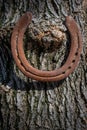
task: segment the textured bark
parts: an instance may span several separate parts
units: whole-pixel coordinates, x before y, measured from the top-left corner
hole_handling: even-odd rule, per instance
[[[0,5],[0,130],[87,130],[87,21],[86,23],[87,17],[86,13],[87,11],[87,4],[86,0],[26,0],[10,0],[7,3],[5,0],[1,0]],[[83,38],[83,48],[80,60],[78,66],[72,74],[67,78],[62,81],[58,82],[39,82],[28,78],[22,74],[16,65],[13,59],[11,51],[10,41],[12,30],[15,24],[22,14],[27,11],[32,12],[33,16],[32,22],[25,35],[24,41],[24,45],[25,53],[27,58],[33,66],[39,69],[44,70],[52,70],[62,65],[65,61],[69,52],[70,40],[68,32],[64,22],[66,15],[71,15],[76,21],[80,27]],[[55,31],[52,35],[52,28],[54,25],[57,30],[57,35]],[[54,35],[58,37],[59,42],[56,42]],[[47,32],[50,32],[48,36]]]

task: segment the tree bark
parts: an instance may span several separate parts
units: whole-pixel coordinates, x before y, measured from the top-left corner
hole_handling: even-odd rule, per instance
[[[86,23],[87,17],[86,13],[87,9],[87,4],[86,0],[41,0],[15,0],[11,0],[7,1],[3,0],[0,3],[0,130],[87,130],[87,42],[87,21]],[[82,41],[83,47],[80,60],[78,65],[73,73],[69,75],[66,79],[56,82],[41,82],[28,78],[20,71],[16,65],[12,56],[11,47],[10,42],[11,44],[11,35],[15,24],[20,17],[27,11],[31,12],[33,17],[32,22],[28,28],[25,34],[24,41],[24,50],[27,58],[31,64],[33,66],[39,69],[44,70],[52,70],[56,68],[61,66],[65,61],[69,52],[70,40],[68,32],[64,22],[67,15],[71,15],[73,17],[80,27],[83,39]],[[54,32],[53,34],[53,29],[55,26]]]

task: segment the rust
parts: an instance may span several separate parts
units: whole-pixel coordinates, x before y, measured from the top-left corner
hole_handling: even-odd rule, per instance
[[[66,27],[67,27],[70,34],[71,39],[71,43],[70,52],[66,61],[64,65],[61,67],[57,69],[50,71],[45,71],[39,70],[31,66],[27,60],[24,53],[23,46],[23,37],[27,27],[30,23],[32,19],[32,14],[27,12],[21,17],[14,28],[11,39],[11,47],[13,56],[16,63],[18,67],[27,77],[32,78],[39,81],[57,81],[61,80],[65,78],[71,74],[74,70],[78,63],[80,56],[82,48],[82,37],[78,26],[75,21],[71,16],[67,16],[66,19]]]

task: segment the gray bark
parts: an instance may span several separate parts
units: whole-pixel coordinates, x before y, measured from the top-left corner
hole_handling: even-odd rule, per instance
[[[87,17],[86,13],[87,11],[87,4],[86,0],[35,0],[8,0],[10,1],[1,0],[0,5],[0,130],[87,130],[87,21],[86,23]],[[10,41],[11,43],[11,36],[13,28],[19,17],[27,11],[32,12],[33,17],[32,22],[27,30],[25,34],[24,43],[24,48],[27,58],[32,65],[37,68],[43,70],[52,70],[62,65],[67,57],[69,50],[69,45],[70,41],[68,32],[64,22],[67,15],[71,15],[76,21],[80,27],[83,38],[83,48],[80,60],[78,65],[74,72],[68,77],[62,81],[58,82],[41,82],[28,78],[20,71],[16,65],[12,56]],[[52,27],[55,26],[58,32],[57,36],[59,42],[57,42],[53,36],[57,33],[52,34]],[[42,34],[43,31],[44,35],[42,40],[37,37],[36,38],[36,34]],[[48,30],[52,36],[46,34]],[[59,33],[62,35],[58,35]]]

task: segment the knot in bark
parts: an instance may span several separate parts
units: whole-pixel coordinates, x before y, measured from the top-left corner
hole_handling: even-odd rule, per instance
[[[59,28],[57,24],[56,23],[56,22],[53,23],[49,21],[41,21],[40,23],[34,24],[32,23],[29,28],[29,34],[30,40],[36,43],[38,47],[44,48],[46,50],[54,50],[60,47],[65,40],[66,40],[66,36],[63,30]]]

